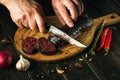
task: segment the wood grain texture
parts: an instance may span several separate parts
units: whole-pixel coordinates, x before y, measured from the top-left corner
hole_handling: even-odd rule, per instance
[[[60,48],[60,51],[55,53],[54,55],[45,55],[39,52],[36,53],[32,55],[24,53],[23,49],[22,51],[22,45],[21,47],[22,41],[22,40],[29,36],[32,36],[36,38],[43,37],[44,37],[48,38],[49,34],[47,34],[41,33],[36,30],[32,30],[24,28],[25,29],[20,29],[18,28],[15,34],[14,38],[14,42],[16,47],[20,53],[27,57],[36,61],[43,62],[47,62],[58,61],[66,59],[74,56],[80,53],[84,50],[86,49],[84,48],[78,47],[74,45],[72,45],[70,44]],[[107,26],[115,24],[119,22],[120,22],[120,18],[116,13],[112,13],[107,15],[94,19],[94,23],[92,27],[91,25],[91,28],[87,30],[78,37],[77,40],[81,42],[87,46],[89,46],[91,43],[94,37],[95,32],[98,26],[102,20],[105,20],[105,26]],[[46,19],[48,23],[60,28],[61,26],[60,21],[59,23],[56,17],[57,16],[50,16],[46,18]]]

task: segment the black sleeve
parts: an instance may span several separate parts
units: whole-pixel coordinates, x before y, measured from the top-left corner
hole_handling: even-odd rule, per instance
[[[51,0],[36,0],[42,7],[45,14],[47,16],[55,15],[52,7]]]

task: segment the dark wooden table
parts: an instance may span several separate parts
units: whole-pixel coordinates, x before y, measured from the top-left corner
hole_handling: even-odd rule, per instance
[[[81,59],[84,55],[85,57],[85,52],[87,52],[87,50],[86,50],[80,54],[74,57],[60,62],[50,63],[42,63],[30,60],[31,61],[31,65],[29,69],[26,71],[25,72],[16,70],[15,65],[19,58],[19,53],[16,49],[14,45],[14,35],[17,28],[17,27],[12,21],[6,8],[2,6],[0,6],[0,41],[5,38],[11,41],[11,42],[12,43],[3,45],[4,44],[0,43],[0,51],[6,50],[11,52],[12,53],[14,57],[14,61],[12,65],[9,67],[5,69],[0,69],[0,80],[120,80],[120,24],[115,24],[116,30],[113,30],[113,37],[109,54],[106,56],[104,56],[104,51],[97,52],[95,56],[89,57],[93,59],[90,62],[90,59],[86,58],[82,61],[78,60]],[[114,12],[118,13],[120,16],[120,0],[83,0],[83,1],[85,5],[85,13],[92,17],[93,18],[95,18]],[[54,15],[50,4],[50,6],[48,6],[47,11],[45,7],[44,9],[46,15]],[[56,68],[59,69],[64,70],[64,73],[62,74],[58,74],[56,70]],[[42,3],[43,4],[48,4],[48,2],[42,2],[45,0],[41,0]],[[89,46],[88,49],[90,48]]]

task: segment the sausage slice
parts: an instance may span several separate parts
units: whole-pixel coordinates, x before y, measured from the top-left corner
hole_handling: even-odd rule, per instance
[[[51,42],[50,41],[50,40],[43,37],[42,37],[38,39],[38,49],[42,52],[47,54],[51,54],[55,52],[56,50],[56,49],[55,45]]]
[[[22,48],[25,53],[33,54],[33,53],[37,52],[37,48],[36,50],[37,44],[37,39],[33,37],[28,37],[24,39],[22,43]]]

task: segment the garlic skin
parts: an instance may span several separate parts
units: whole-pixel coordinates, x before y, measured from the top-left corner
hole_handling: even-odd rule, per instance
[[[30,62],[21,55],[20,54],[20,58],[16,64],[16,69],[20,71],[26,71],[30,66]]]

